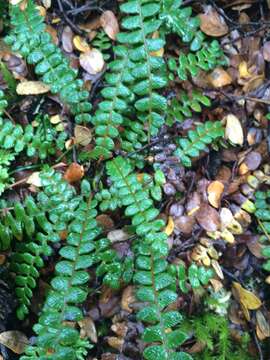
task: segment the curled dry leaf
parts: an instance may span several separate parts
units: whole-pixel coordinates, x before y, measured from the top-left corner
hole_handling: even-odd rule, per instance
[[[50,86],[40,81],[23,81],[17,85],[16,91],[18,95],[37,95],[46,93],[50,91]]]
[[[219,15],[217,11],[211,6],[207,6],[204,13],[203,14],[199,14],[199,17],[201,21],[200,28],[204,33],[210,36],[217,37],[223,36],[228,33],[229,29],[223,17]]]
[[[75,144],[81,145],[82,146],[86,146],[91,142],[92,138],[92,134],[90,129],[86,127],[80,125],[76,125],[74,131],[75,140]]]
[[[74,163],[70,164],[64,175],[64,179],[70,183],[73,183],[79,181],[84,175],[84,170],[83,166],[82,166],[77,163]]]
[[[97,49],[93,49],[91,50],[81,54],[79,59],[81,67],[87,72],[92,75],[96,75],[97,73],[101,72],[104,67],[105,64],[102,53]]]
[[[244,136],[242,126],[240,121],[236,116],[232,114],[228,114],[225,118],[226,119],[225,138],[232,142],[233,144],[238,145],[243,145],[244,140]]]
[[[62,44],[64,51],[68,53],[72,53],[73,51],[73,32],[72,30],[69,26],[65,26],[62,33]]]
[[[261,341],[267,338],[268,337],[270,337],[270,327],[269,323],[262,312],[263,311],[258,310],[256,313],[256,332],[258,337]]]
[[[243,86],[243,91],[246,93],[248,93],[256,89],[261,85],[262,85],[264,80],[265,80],[265,76],[263,75],[257,75],[253,77]]]
[[[110,216],[106,214],[101,214],[96,217],[97,224],[98,223],[100,225],[105,232],[113,229],[115,225],[114,222]]]
[[[232,83],[232,79],[228,72],[223,69],[223,68],[218,67],[215,69],[209,74],[208,79],[208,80],[213,87],[216,88],[220,88],[231,84]]]
[[[170,217],[169,215],[168,220],[168,221],[164,232],[168,235],[166,236],[170,236],[173,233],[174,229],[174,221],[171,215]]]
[[[224,190],[224,186],[222,182],[218,181],[214,181],[210,183],[207,189],[208,196],[208,200],[210,204],[216,208],[219,208],[220,204],[221,197]]]
[[[133,309],[128,306],[136,301],[135,295],[135,291],[134,287],[130,285],[131,286],[126,287],[123,292],[122,294],[121,303],[121,308],[126,311],[130,313],[134,312],[133,311]]]
[[[116,36],[119,32],[119,28],[118,21],[116,17],[112,11],[108,10],[106,11],[104,11],[100,19],[100,23],[103,29],[110,39],[115,40],[116,40]]]
[[[253,171],[257,169],[260,165],[262,160],[262,157],[260,153],[255,151],[251,151],[246,157],[244,161],[240,166],[239,169],[239,173],[240,175],[244,175],[248,173],[249,171]]]
[[[243,288],[240,283],[234,282],[233,283],[233,292],[234,296],[239,302],[242,308],[243,312],[245,316],[248,321],[250,320],[250,315],[248,310],[255,310],[261,307],[262,304],[260,299],[254,294],[250,291]]]
[[[17,354],[21,354],[23,353],[25,348],[28,344],[28,339],[25,334],[21,332],[16,330],[11,330],[13,331],[6,331],[1,333],[0,336],[0,344],[4,345],[15,353]]]
[[[195,214],[196,219],[200,226],[205,230],[210,232],[214,231],[217,231],[220,225],[220,221],[218,212],[212,207],[205,203],[200,206],[200,208]]]

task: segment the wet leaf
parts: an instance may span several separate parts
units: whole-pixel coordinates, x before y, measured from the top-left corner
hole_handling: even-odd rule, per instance
[[[209,231],[217,231],[220,225],[220,221],[218,212],[212,207],[205,203],[200,206],[200,208],[195,214],[196,219],[199,224],[204,230]]]
[[[81,54],[79,59],[80,63],[80,64],[85,71],[92,75],[94,75],[102,71],[103,68],[105,64],[102,53],[97,49],[93,49],[91,50]]]
[[[0,333],[0,343],[8,348],[17,354],[22,354],[24,351],[25,346],[27,346],[29,342],[28,343],[28,338],[26,337],[24,333],[21,332],[16,330],[11,330],[13,331],[7,331]]]
[[[256,332],[258,337],[261,341],[267,338],[268,337],[270,337],[270,328],[269,319],[268,321],[262,312],[263,311],[258,310],[256,313]]]
[[[37,187],[41,187],[42,185],[41,179],[40,176],[40,172],[33,172],[29,177],[26,182],[27,182],[27,184],[33,185]]]
[[[130,238],[130,235],[128,233],[121,229],[117,229],[119,230],[114,230],[110,231],[107,235],[108,238],[112,243],[125,241]]]
[[[62,33],[62,44],[64,51],[66,51],[68,53],[72,53],[73,51],[73,33],[72,29],[68,26],[65,26]]]
[[[84,170],[83,166],[82,166],[77,163],[74,163],[70,164],[64,175],[64,179],[70,183],[73,183],[79,181],[84,175]]]
[[[242,126],[240,121],[235,115],[231,114],[230,114],[228,115],[227,115],[225,119],[226,119],[225,138],[231,141],[233,144],[238,145],[243,145],[244,140],[244,136]]]
[[[227,34],[229,30],[229,29],[223,17],[219,15],[217,11],[211,6],[206,6],[204,14],[199,14],[199,17],[201,21],[200,28],[204,33],[210,36],[217,37],[223,36]]]
[[[250,317],[248,309],[249,310],[255,310],[261,307],[262,304],[260,299],[254,294],[250,291],[243,288],[240,283],[234,282],[233,281],[233,286],[234,294],[238,301],[239,301],[245,316],[249,321]]]
[[[112,11],[108,10],[106,12],[105,10],[101,16],[100,21],[100,22],[103,29],[110,39],[115,40],[116,40],[116,36],[119,32],[119,28],[118,21],[116,17]]]
[[[216,208],[219,208],[220,204],[220,200],[223,192],[224,190],[224,186],[222,182],[218,181],[214,181],[210,183],[207,189],[208,195],[208,200],[210,204]]]
[[[126,287],[123,292],[122,294],[121,303],[121,308],[129,313],[133,312],[133,310],[129,305],[135,302],[136,301],[135,296],[135,291],[134,287],[130,285],[131,286]]]
[[[50,86],[43,83],[44,82],[38,81],[23,81],[17,85],[16,91],[18,95],[37,95],[46,93],[50,91]]]

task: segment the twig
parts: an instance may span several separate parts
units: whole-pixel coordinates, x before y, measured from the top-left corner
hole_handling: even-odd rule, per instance
[[[79,35],[83,35],[83,31],[71,21],[71,20],[67,15],[63,7],[61,0],[57,0],[58,5],[60,12],[61,12],[66,23],[70,26],[73,31]]]

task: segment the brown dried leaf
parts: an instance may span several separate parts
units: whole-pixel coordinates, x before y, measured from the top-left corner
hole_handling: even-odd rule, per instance
[[[78,323],[81,329],[80,334],[82,338],[89,338],[93,343],[97,343],[98,340],[97,333],[94,321],[92,319],[89,315],[88,317],[84,317],[83,320],[79,321]]]
[[[26,182],[28,184],[33,185],[37,187],[41,187],[42,186],[42,182],[40,176],[40,172],[33,172],[28,178]]]
[[[265,76],[263,75],[256,75],[248,81],[243,87],[243,91],[246,93],[248,93],[256,89],[261,85],[262,85],[265,79]]]
[[[222,182],[218,181],[214,181],[210,183],[207,189],[208,195],[208,200],[210,204],[216,208],[219,208],[220,204],[221,197],[224,190],[224,186]]]
[[[205,230],[210,232],[215,231],[217,231],[220,225],[220,221],[218,212],[212,207],[205,203],[200,206],[200,209],[196,212],[195,216],[197,221],[201,227]]]
[[[84,170],[83,166],[82,166],[77,163],[71,163],[67,169],[64,175],[64,179],[70,183],[73,183],[79,181],[84,175]]]
[[[209,74],[208,79],[211,85],[215,88],[220,88],[228,85],[232,83],[232,79],[228,72],[227,72],[223,69],[219,67],[218,67]]]
[[[254,171],[255,170],[260,166],[262,159],[262,158],[261,154],[255,151],[251,151],[246,157],[244,161],[240,166],[239,169],[239,173],[240,175],[244,175],[250,171]]]
[[[92,134],[90,129],[84,126],[78,125],[76,125],[74,131],[75,140],[75,144],[78,144],[82,146],[86,146],[91,142],[92,138]]]
[[[115,40],[116,40],[116,36],[119,32],[119,28],[118,21],[116,17],[112,11],[108,10],[106,11],[104,11],[100,19],[100,22],[103,29],[110,39]]]
[[[126,311],[130,313],[134,312],[133,311],[133,309],[128,306],[136,301],[134,287],[130,285],[124,289],[122,293],[121,304],[121,308]]]
[[[175,228],[180,231],[184,234],[189,234],[192,232],[195,221],[193,216],[186,216],[184,215],[179,217],[174,220]]]
[[[223,36],[228,33],[229,29],[223,17],[219,15],[217,11],[211,6],[207,6],[205,9],[205,13],[203,14],[199,14],[199,17],[201,21],[200,28],[204,33],[210,36],[217,37]]]
[[[102,53],[97,49],[93,49],[89,51],[81,54],[79,59],[81,67],[87,72],[92,75],[96,75],[97,73],[101,72],[105,64]]]
[[[256,313],[256,332],[258,336],[258,337],[261,341],[268,337],[270,337],[270,327],[269,322],[265,317],[263,313],[259,310]]]
[[[114,222],[110,216],[106,214],[101,214],[96,217],[97,224],[98,223],[100,225],[105,232],[113,229],[115,225],[114,226]]]
[[[16,91],[18,95],[35,95],[42,94],[46,93],[50,91],[50,86],[40,81],[23,81],[17,85]]]
[[[265,61],[270,62],[270,41],[268,41],[264,43],[263,50],[263,56]]]
[[[25,348],[28,344],[28,339],[25,335],[25,334],[21,332],[16,330],[11,330],[13,331],[6,331],[1,333],[0,336],[0,343],[8,348],[17,354],[21,354],[23,353]]]
[[[241,123],[238,118],[234,115],[233,114],[229,114],[224,118],[226,119],[225,138],[231,141],[233,144],[238,145],[243,145],[244,140],[244,136],[242,127]]]

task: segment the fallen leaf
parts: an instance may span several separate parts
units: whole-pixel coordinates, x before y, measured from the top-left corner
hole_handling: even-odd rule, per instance
[[[258,310],[256,313],[256,332],[258,336],[258,337],[261,341],[267,338],[268,337],[270,337],[270,327],[269,323],[262,312],[263,311]]]
[[[51,0],[42,0],[42,3],[46,9],[49,9],[51,6]]]
[[[262,161],[262,157],[260,153],[255,151],[251,151],[246,157],[244,160],[244,162],[240,165],[239,169],[239,173],[240,175],[244,175],[248,173],[249,171],[253,171],[257,169],[260,165]]]
[[[81,337],[84,338],[89,338],[93,343],[97,343],[98,340],[97,333],[94,321],[92,319],[90,316],[86,316],[88,317],[84,317],[83,320],[79,321],[78,323],[81,329],[80,334]]]
[[[54,115],[50,117],[50,120],[51,124],[55,124],[54,125],[58,124],[62,122],[61,116],[58,114],[56,115]]]
[[[263,56],[265,61],[270,62],[270,41],[268,41],[264,43],[263,48]]]
[[[211,85],[215,88],[220,88],[228,85],[232,83],[232,79],[228,72],[227,72],[223,69],[219,67],[215,69],[209,74],[208,79]]]
[[[102,71],[103,68],[105,64],[102,53],[97,49],[93,49],[84,53],[81,53],[79,61],[80,61],[80,64],[85,71],[92,75],[94,75]]]
[[[130,235],[123,230],[121,229],[117,229],[119,230],[114,230],[110,231],[107,235],[108,239],[113,243],[117,242],[121,242],[126,240],[130,238]]]
[[[234,295],[238,301],[239,301],[245,316],[248,321],[250,320],[249,310],[255,310],[261,307],[262,304],[260,299],[254,294],[250,291],[243,288],[240,283],[234,282],[233,283],[233,290]]]
[[[58,45],[59,44],[59,40],[56,29],[53,27],[49,25],[46,25],[46,32],[48,32],[51,36],[52,40],[55,45]]]
[[[42,186],[42,182],[40,176],[40,172],[33,172],[28,178],[26,182],[28,184],[33,185],[37,187],[41,187]]]
[[[226,119],[225,138],[229,140],[230,140],[230,142],[236,145],[243,145],[244,140],[244,136],[242,127],[241,123],[238,118],[234,115],[232,114],[228,114],[225,119]]]
[[[200,208],[195,214],[196,219],[200,226],[205,230],[210,232],[217,231],[220,225],[220,221],[218,212],[212,207],[205,203],[200,206]]]
[[[122,337],[123,339],[126,335],[128,330],[128,326],[124,323],[126,322],[120,322],[116,323],[111,326],[111,330],[118,336]]]
[[[207,189],[208,196],[208,200],[210,204],[216,208],[219,208],[220,204],[221,197],[224,190],[224,186],[222,182],[218,181],[212,181],[209,185]]]
[[[206,6],[204,14],[200,14],[198,15],[201,21],[200,28],[204,33],[210,36],[217,37],[223,36],[228,33],[229,29],[223,17],[219,15],[217,11],[211,6]]]
[[[109,346],[110,346],[115,349],[116,349],[121,352],[122,350],[122,348],[124,344],[124,339],[112,336],[109,336],[107,339]]]
[[[97,224],[98,223],[100,225],[105,232],[113,229],[115,225],[114,222],[110,216],[106,214],[101,214],[96,217]]]
[[[100,18],[100,23],[103,29],[110,39],[115,40],[116,40],[116,36],[119,32],[119,28],[118,21],[116,17],[112,11],[108,10],[106,11],[104,11]]]
[[[247,82],[243,87],[243,91],[246,93],[248,93],[256,89],[261,85],[262,85],[265,79],[265,76],[263,75],[256,75]]]
[[[189,216],[183,215],[184,216],[177,217],[174,221],[175,229],[182,232],[184,234],[188,234],[192,233],[193,228],[195,221],[194,217],[193,216]]]
[[[25,348],[28,344],[29,343],[28,339],[25,334],[21,332],[16,330],[11,330],[13,331],[7,331],[0,333],[0,343],[8,348],[17,354],[21,354],[23,353]]]
[[[126,287],[123,291],[121,301],[121,308],[129,313],[132,313],[133,311],[133,309],[128,306],[136,301],[134,287],[130,285],[131,286]]]
[[[86,146],[91,142],[92,138],[92,134],[90,129],[84,126],[78,125],[76,125],[74,131],[75,140],[75,144],[81,145],[82,146]]]
[[[65,26],[62,33],[62,44],[64,51],[66,51],[68,53],[72,53],[73,51],[73,32],[71,28],[69,26]]]
[[[50,91],[50,86],[40,81],[23,81],[17,85],[16,91],[18,95],[35,95],[42,94],[46,93]]]
[[[89,45],[88,44],[85,39],[78,35],[76,35],[75,37],[74,35],[73,41],[74,47],[79,51],[83,53],[89,52],[91,49]]]
[[[170,216],[169,215],[168,220],[164,233],[165,232],[167,236],[169,236],[173,233],[174,229],[174,222],[172,216]]]
[[[239,74],[240,78],[250,78],[251,76],[251,75],[248,70],[247,63],[246,61],[242,61],[239,65]]]
[[[222,280],[224,279],[224,276],[221,268],[218,262],[219,261],[213,260],[212,259],[211,264],[216,273],[218,277]]]
[[[65,172],[64,176],[63,176],[65,180],[69,182],[69,183],[73,183],[79,181],[84,175],[84,170],[83,166],[82,166],[77,163],[71,163]]]

